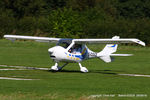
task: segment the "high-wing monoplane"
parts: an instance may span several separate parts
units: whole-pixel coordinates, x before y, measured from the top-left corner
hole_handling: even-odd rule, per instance
[[[84,59],[85,60],[92,58],[99,58],[105,62],[107,63],[112,62],[112,56],[130,56],[133,54],[114,54],[117,50],[118,44],[123,43],[136,43],[145,46],[145,43],[138,39],[132,38],[120,38],[119,36],[115,36],[110,39],[76,39],[58,38],[41,37],[29,36],[11,35],[4,35],[4,38],[14,41],[14,40],[19,39],[29,40],[33,40],[41,42],[52,42],[56,43],[56,46],[53,47],[48,49],[48,51],[50,55],[51,59],[52,59],[55,61],[55,65],[51,67],[51,70],[55,71],[59,71],[65,66],[69,63],[73,62],[78,63],[80,67],[80,71],[83,72],[88,72],[88,70],[87,68],[82,66],[81,63]],[[99,52],[95,52],[89,49],[89,48],[85,45],[89,43],[102,43],[106,44],[106,45],[103,50]],[[62,66],[59,66],[58,63],[60,62],[64,62],[66,63]]]

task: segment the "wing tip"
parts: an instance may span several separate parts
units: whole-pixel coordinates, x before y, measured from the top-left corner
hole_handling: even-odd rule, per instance
[[[138,39],[133,39],[132,42],[134,42],[143,46],[146,46],[145,42],[142,41]]]
[[[138,40],[137,43],[143,46],[146,46],[145,42]]]
[[[9,36],[7,35],[2,36],[5,38],[6,38]]]

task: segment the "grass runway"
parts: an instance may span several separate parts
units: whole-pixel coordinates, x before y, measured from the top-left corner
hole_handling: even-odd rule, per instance
[[[150,75],[150,48],[146,47],[136,46],[125,46],[121,45],[123,46],[119,46],[117,53],[129,53],[134,54],[134,56],[128,57],[115,57],[115,61],[111,63],[107,64],[102,61],[98,58],[89,60],[82,62],[82,65],[87,67],[90,73],[80,73],[78,64],[74,63],[69,64],[60,72],[53,73],[47,70],[32,70],[28,69],[24,70],[0,70],[0,77],[20,78],[29,79],[39,79],[37,80],[0,80],[0,99],[3,100],[92,100],[135,100],[146,100],[150,99],[150,77],[121,76],[116,74],[135,74]],[[55,45],[47,43],[41,43],[29,41],[17,41],[13,43],[7,40],[0,40],[0,65],[5,65],[24,66],[44,68],[50,68],[54,63],[49,57],[47,49]],[[105,46],[101,45],[97,46],[98,45],[88,45],[93,50],[98,52]],[[4,69],[4,67],[0,67],[0,69]]]

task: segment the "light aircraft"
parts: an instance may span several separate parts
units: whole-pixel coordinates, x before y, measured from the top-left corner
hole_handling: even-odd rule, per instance
[[[112,62],[112,56],[130,56],[133,54],[112,54],[117,51],[118,44],[123,43],[136,43],[145,46],[145,43],[139,40],[140,39],[130,38],[122,38],[121,40],[119,36],[115,36],[110,39],[74,39],[60,38],[56,38],[40,37],[30,36],[12,35],[4,35],[4,38],[8,39],[13,41],[17,39],[32,40],[33,40],[41,42],[52,42],[56,43],[56,46],[53,47],[48,49],[48,51],[50,55],[51,59],[52,59],[55,61],[55,65],[51,67],[51,70],[55,71],[59,71],[65,66],[69,63],[72,62],[78,63],[80,67],[80,71],[83,72],[88,72],[88,70],[87,68],[82,66],[81,63],[84,59],[85,60],[92,58],[99,58],[105,62],[107,63]],[[89,49],[86,45],[88,43],[105,43],[106,45],[103,50],[97,53]],[[59,66],[58,63],[60,62],[64,62],[66,63],[62,66]]]

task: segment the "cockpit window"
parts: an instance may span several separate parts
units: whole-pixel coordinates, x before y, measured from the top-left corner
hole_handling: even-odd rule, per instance
[[[72,53],[81,53],[82,49],[82,45],[78,44],[75,44],[70,50],[69,52]]]
[[[62,42],[58,43],[58,45],[63,47],[66,48],[70,45],[69,43],[65,42]]]

